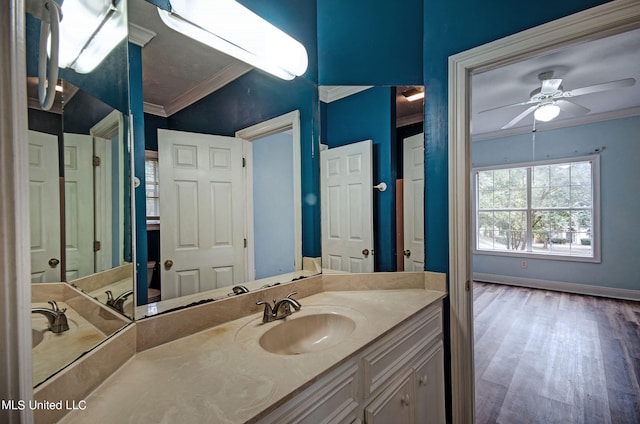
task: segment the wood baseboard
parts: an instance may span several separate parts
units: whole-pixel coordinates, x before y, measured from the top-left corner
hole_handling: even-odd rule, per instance
[[[492,283],[497,283],[525,287],[588,295],[626,300],[640,301],[640,290],[631,290],[573,283],[536,279],[490,274],[473,272],[473,280],[478,281]]]

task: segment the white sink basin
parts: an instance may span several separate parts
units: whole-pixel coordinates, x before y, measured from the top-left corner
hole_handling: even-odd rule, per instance
[[[294,355],[320,351],[336,345],[342,341],[354,331],[356,324],[352,319],[337,313],[320,313],[298,317],[292,316],[288,319],[277,324],[268,330],[260,337],[259,342],[262,348],[272,353],[286,355]]]
[[[35,329],[32,329],[32,348],[34,348],[38,345],[43,341],[44,337],[43,331],[39,331]]]

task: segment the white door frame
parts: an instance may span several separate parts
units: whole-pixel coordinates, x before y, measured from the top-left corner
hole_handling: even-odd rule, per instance
[[[448,135],[449,181],[449,270],[452,409],[454,423],[474,423],[473,311],[471,277],[470,171],[470,97],[471,91],[470,76],[472,72],[483,71],[520,60],[529,55],[538,55],[568,45],[640,28],[640,3],[636,0],[616,0],[501,39],[449,57]]]
[[[235,132],[235,136],[251,142],[258,139],[281,132],[290,130],[292,133],[293,151],[294,229],[294,267],[296,271],[302,270],[302,205],[301,180],[300,113],[299,109]],[[255,280],[254,228],[253,223],[253,190],[252,155],[250,149],[246,156],[247,163],[246,170],[246,211],[247,247],[246,273],[247,281]]]
[[[23,1],[10,0],[4,13],[0,14],[0,59],[4,65],[0,69],[0,110],[0,132],[2,139],[0,146],[0,190],[3,194],[3,206],[0,210],[0,257],[2,261],[0,268],[0,304],[4,318],[0,323],[0,333],[3,343],[0,353],[0,396],[4,399],[21,399],[28,403],[33,398],[30,307],[31,299],[30,266],[29,209],[29,190],[27,97],[25,80],[26,66],[24,58],[25,46],[25,10]],[[29,409],[0,411],[0,417],[10,422],[33,423],[33,412]]]
[[[120,176],[124,177],[124,119],[122,114],[118,110],[114,110],[90,129],[90,133],[93,138],[95,147],[96,139],[110,140],[114,135],[118,134],[118,172]],[[102,211],[96,209],[94,212],[95,216],[95,226],[101,226],[94,231],[94,234],[102,234],[101,250],[96,252],[95,265],[97,267],[99,263],[101,269],[96,269],[99,271],[112,268],[112,236],[113,229],[111,228],[112,220],[111,209],[108,207]],[[123,243],[124,237],[124,181],[119,181],[118,193],[119,215],[118,219],[119,225],[118,234],[118,264],[124,263],[124,247]],[[112,181],[107,177],[111,175],[111,164],[112,160],[110,148],[105,153],[108,160],[102,164],[101,174],[105,177],[105,181]],[[109,199],[111,195],[111,191],[110,184],[101,187],[105,187],[110,191],[107,193],[94,192],[94,197],[102,196],[104,198]],[[94,200],[96,207],[99,203]],[[93,188],[98,192],[98,187]],[[110,237],[103,237],[108,234]],[[106,205],[110,207],[110,203]],[[107,263],[106,269],[105,262]]]

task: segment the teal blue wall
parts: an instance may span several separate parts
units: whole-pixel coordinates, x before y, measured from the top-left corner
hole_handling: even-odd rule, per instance
[[[640,252],[640,227],[635,225],[640,207],[640,132],[640,116],[560,129],[536,132],[535,160],[577,157],[591,154],[596,149],[607,146],[600,154],[601,182],[601,263],[589,263],[527,258],[528,266],[525,270],[520,267],[521,258],[478,254],[473,254],[473,272],[582,284],[640,291],[640,280],[636,267]],[[474,167],[514,163],[532,162],[532,137],[530,133],[516,136],[476,142],[472,142],[472,161]]]
[[[129,64],[130,108],[133,119],[133,125],[132,132],[133,136],[135,177],[139,178],[140,184],[134,191],[136,213],[135,220],[137,231],[135,232],[137,289],[137,306],[147,304],[148,298],[148,278],[147,271],[148,249],[146,226],[145,166],[145,133],[144,110],[142,83],[142,53],[140,47],[130,43],[128,51],[129,55]]]
[[[404,0],[400,2],[385,0],[318,0],[317,14],[318,28],[318,80],[320,85],[422,85],[423,55],[423,0]],[[453,11],[454,15],[460,11]]]
[[[321,141],[331,148],[371,139],[373,143],[373,183],[386,182],[388,187],[384,193],[374,190],[373,205],[374,247],[374,271],[396,271],[396,226],[395,193],[396,168],[395,87],[374,87],[343,99],[323,105]]]

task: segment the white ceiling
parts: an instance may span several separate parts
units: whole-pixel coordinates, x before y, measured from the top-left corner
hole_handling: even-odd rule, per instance
[[[501,106],[527,101],[532,91],[541,86],[537,75],[546,71],[553,71],[554,78],[562,78],[562,90],[570,90],[616,80],[635,78],[637,83],[633,86],[571,98],[570,100],[592,110],[578,119],[561,110],[559,117],[548,123],[537,122],[536,126],[540,129],[579,124],[618,117],[640,115],[640,29],[604,38],[573,45],[536,57],[528,58],[524,60],[484,72],[472,75],[472,117],[471,130],[473,139],[478,140],[527,132],[531,130],[533,123],[533,113],[507,131],[500,128],[526,109],[531,105],[521,105],[479,114],[478,112]]]

